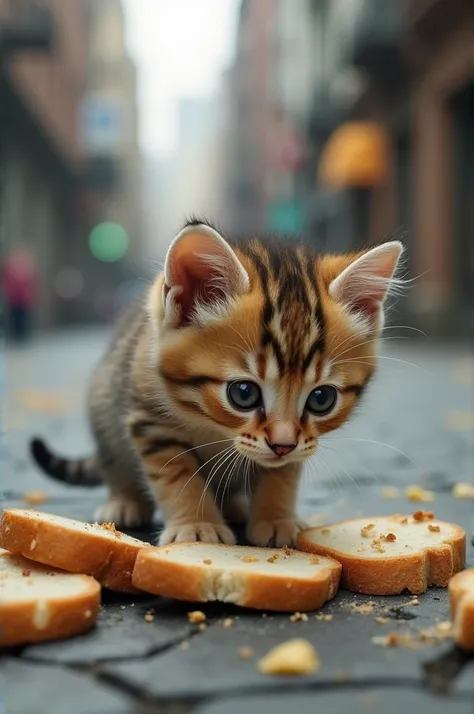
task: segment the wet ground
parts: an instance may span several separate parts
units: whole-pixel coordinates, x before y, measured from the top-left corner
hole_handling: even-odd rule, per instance
[[[445,637],[442,623],[448,619],[447,592],[433,588],[414,604],[410,596],[371,598],[342,592],[318,613],[309,614],[308,621],[291,621],[288,614],[259,613],[218,605],[202,607],[208,617],[205,630],[188,622],[186,613],[194,607],[149,597],[132,598],[104,592],[104,606],[97,626],[89,635],[3,653],[0,670],[5,712],[11,714],[126,714],[169,711],[205,714],[252,714],[261,708],[273,714],[328,712],[374,712],[381,714],[400,712],[474,714],[474,660],[461,652]],[[407,500],[403,490],[414,483],[434,492],[436,498],[429,506],[439,518],[456,522],[471,534],[474,527],[474,501],[453,498],[453,484],[474,479],[474,360],[467,348],[399,339],[387,341],[380,372],[352,424],[326,439],[324,447],[307,472],[300,500],[300,513],[319,524],[353,516],[413,512],[421,505]],[[26,442],[33,433],[45,435],[60,452],[72,455],[86,454],[91,447],[84,418],[84,385],[93,363],[99,358],[108,332],[97,329],[60,333],[37,340],[32,346],[7,352],[7,381],[3,428],[6,432],[0,496],[5,506],[23,505],[30,491],[42,491],[46,497],[41,509],[90,521],[105,493],[103,489],[91,491],[60,486],[42,476],[29,461]],[[275,678],[258,674],[257,661],[270,647],[292,637],[305,637],[316,647],[322,664],[315,674],[302,678]],[[388,634],[409,635],[402,646],[385,647],[378,643]],[[241,648],[252,648],[253,657],[241,660]],[[386,499],[387,487],[399,489],[396,498]],[[474,566],[474,555],[469,536],[468,562]],[[223,627],[227,618],[232,618],[232,627]]]

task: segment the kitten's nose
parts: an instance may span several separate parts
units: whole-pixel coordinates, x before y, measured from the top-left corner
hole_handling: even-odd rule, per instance
[[[288,454],[295,449],[297,445],[296,443],[290,444],[284,444],[270,443],[267,439],[266,442],[270,449],[279,457],[284,456]]]

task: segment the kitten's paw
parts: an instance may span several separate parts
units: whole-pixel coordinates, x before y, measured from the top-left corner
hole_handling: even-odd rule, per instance
[[[159,544],[164,545],[174,542],[191,542],[222,543],[230,545],[236,544],[235,537],[232,531],[224,524],[218,524],[205,522],[201,522],[182,524],[174,524],[171,522],[160,535]]]
[[[97,522],[102,523],[110,522],[115,524],[116,528],[124,528],[135,529],[147,526],[151,523],[153,516],[153,510],[149,504],[124,498],[114,498],[102,506],[96,511],[95,516]]]
[[[286,545],[289,547],[295,546],[298,532],[307,526],[303,521],[295,519],[281,519],[272,521],[257,521],[250,523],[247,532],[247,537],[251,545],[267,547],[282,547]]]

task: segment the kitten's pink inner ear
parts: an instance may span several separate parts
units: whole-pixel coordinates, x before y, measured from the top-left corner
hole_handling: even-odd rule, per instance
[[[398,241],[393,241],[368,251],[348,265],[329,285],[329,294],[337,300],[347,306],[352,312],[359,313],[371,318],[380,312],[383,303],[390,288],[393,278],[403,247]]]
[[[179,234],[170,247],[165,264],[165,297],[171,287],[179,287],[180,291],[176,291],[175,298],[180,315],[180,325],[189,324],[192,318],[193,309],[198,305],[209,306],[213,303],[226,301],[229,297],[244,292],[248,287],[248,275],[233,251],[219,234],[206,226],[186,229]]]

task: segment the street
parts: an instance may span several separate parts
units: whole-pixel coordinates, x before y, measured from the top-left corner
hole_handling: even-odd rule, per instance
[[[313,713],[316,701],[327,711],[391,711],[445,712],[448,704],[436,694],[448,695],[450,711],[468,714],[474,712],[474,662],[441,637],[419,639],[419,633],[449,618],[446,590],[432,589],[410,607],[410,596],[375,598],[375,605],[358,611],[357,606],[371,599],[341,591],[321,612],[333,618],[291,622],[288,615],[264,615],[226,606],[205,606],[208,627],[202,631],[187,622],[186,612],[193,607],[147,597],[133,598],[106,593],[98,627],[91,634],[68,641],[31,646],[2,658],[8,712],[62,714],[156,712],[179,705],[179,711],[199,710],[200,714],[227,714],[245,709],[285,712],[291,707]],[[318,524],[355,516],[412,512],[421,506],[406,499],[404,488],[414,484],[434,492],[434,501],[428,505],[439,518],[458,523],[468,531],[468,563],[474,565],[471,535],[474,525],[474,501],[454,498],[451,490],[456,483],[472,481],[474,462],[474,359],[468,347],[440,345],[402,330],[403,339],[386,339],[378,375],[351,424],[324,439],[314,462],[306,470],[299,506],[300,514]],[[106,328],[58,332],[37,338],[30,347],[7,350],[3,429],[6,433],[2,488],[3,506],[23,506],[33,491],[45,495],[41,509],[90,521],[105,492],[102,488],[92,490],[64,487],[39,473],[28,457],[28,441],[32,435],[44,436],[61,455],[87,455],[92,447],[84,417],[85,383],[110,334]],[[256,661],[272,646],[291,637],[306,637],[316,646],[322,663],[319,671],[305,680],[269,679],[257,672]],[[372,638],[392,632],[410,633],[420,646],[384,648],[373,643]],[[253,647],[254,658],[244,662],[237,655],[240,647]],[[222,628],[224,617],[235,617],[233,627]],[[155,616],[151,623],[143,618],[151,607]]]

